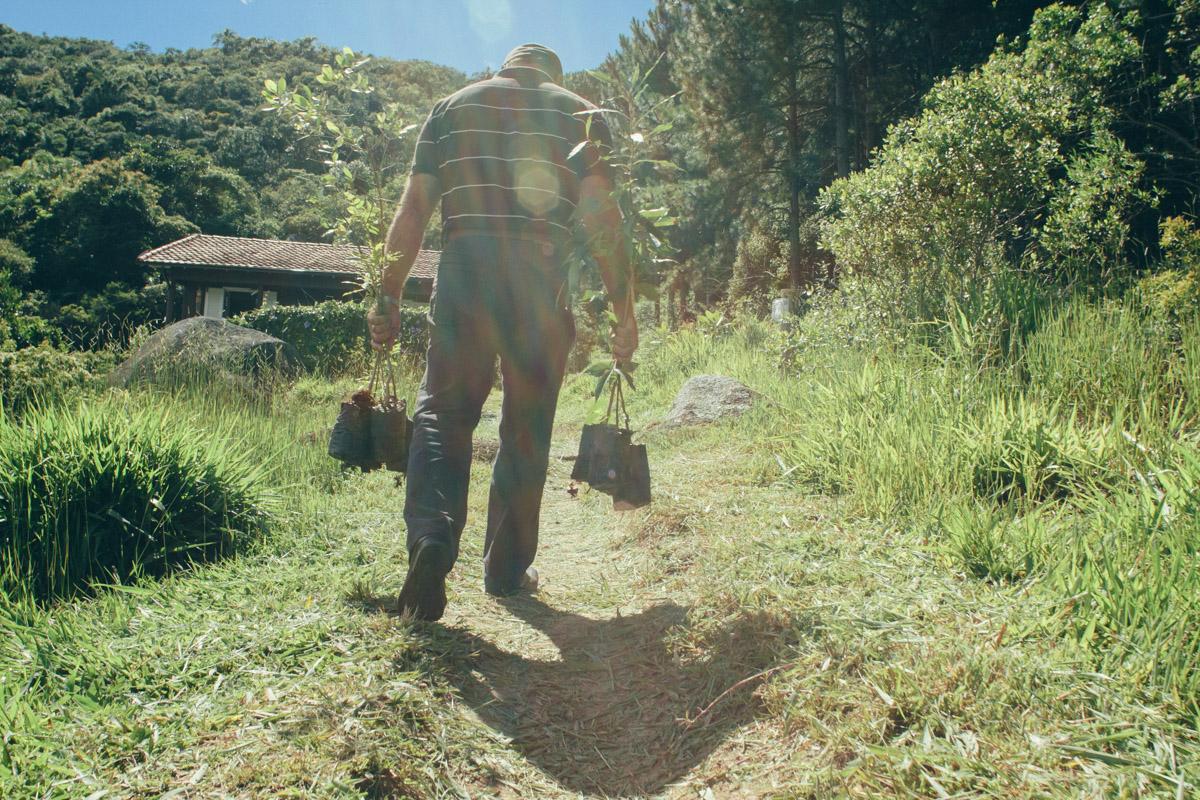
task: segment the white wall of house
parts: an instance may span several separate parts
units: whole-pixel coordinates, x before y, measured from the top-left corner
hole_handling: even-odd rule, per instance
[[[203,314],[205,317],[221,319],[224,315],[224,303],[225,289],[222,287],[206,287],[204,297],[204,309]]]
[[[207,287],[204,291],[203,316],[217,319],[224,318],[228,301],[231,294],[240,293],[253,296],[259,293],[255,290],[242,287],[230,287]],[[264,291],[262,295],[261,307],[271,307],[278,304],[277,291]]]

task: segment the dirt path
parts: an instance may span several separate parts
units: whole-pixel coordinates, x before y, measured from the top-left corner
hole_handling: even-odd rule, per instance
[[[636,797],[664,795],[703,796],[689,776],[732,733],[750,720],[748,704],[720,702],[720,708],[700,713],[742,677],[751,677],[759,665],[735,652],[688,654],[693,599],[685,582],[654,580],[661,566],[634,534],[649,512],[614,513],[602,495],[572,497],[567,491],[571,462],[563,458],[575,446],[577,428],[557,432],[543,508],[541,544],[537,561],[542,585],[536,595],[497,600],[481,592],[478,566],[488,463],[477,458],[471,520],[463,542],[463,555],[451,578],[451,604],[439,631],[466,659],[448,671],[464,702],[462,713],[485,728],[497,746],[479,762],[488,778],[477,790],[503,797]]]

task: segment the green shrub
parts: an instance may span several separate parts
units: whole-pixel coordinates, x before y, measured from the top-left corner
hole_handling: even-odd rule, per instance
[[[1111,132],[1114,115],[1104,104],[1104,95],[1139,51],[1122,20],[1100,3],[1088,14],[1056,5],[1038,12],[1024,48],[1000,48],[981,69],[947,79],[930,91],[920,116],[893,127],[870,168],[835,182],[820,199],[827,215],[821,238],[845,273],[864,276],[868,301],[887,317],[914,320],[946,319],[953,303],[971,309],[971,319],[991,318],[992,325],[1010,321],[995,312],[1023,310],[996,297],[1002,276],[1018,271],[1049,285],[1105,286],[1121,263],[1129,233],[1129,219],[1144,198],[1137,185],[1143,166]]]
[[[1015,514],[983,504],[971,503],[953,508],[943,514],[940,521],[942,532],[952,550],[969,572],[976,577],[998,583],[1022,580],[1038,574],[1049,557],[1048,550],[1058,531],[1058,520],[1044,513]]]
[[[785,232],[769,228],[769,223],[751,224],[738,240],[729,289],[729,296],[732,301],[743,301],[756,313],[765,315],[770,298],[790,283],[789,269],[790,245]]]
[[[252,451],[226,431],[203,430],[168,404],[134,406],[114,400],[30,412],[20,423],[0,421],[0,586],[11,596],[29,596],[43,601],[86,589],[91,584],[165,572],[175,567],[229,553],[240,537],[254,533],[264,523],[269,501],[265,471]]]
[[[1188,221],[1179,217],[1171,217],[1160,223],[1160,243],[1163,253],[1161,270],[1144,278],[1139,282],[1137,295],[1145,307],[1157,318],[1173,323],[1184,317],[1195,316],[1200,310],[1200,232]]]
[[[293,345],[306,368],[333,373],[343,371],[349,366],[358,367],[370,353],[365,307],[362,303],[342,301],[328,301],[310,306],[275,306],[246,312],[233,320],[237,324],[267,333]],[[427,310],[419,307],[405,307],[401,309],[402,329],[397,345],[399,351],[416,355],[423,354],[428,342]]]
[[[5,280],[14,286],[23,287],[27,282],[35,267],[35,261],[11,240],[4,238],[0,238],[0,275],[5,276]]]
[[[47,346],[39,346],[8,352],[0,352],[0,406],[9,411],[20,413],[32,405],[51,403],[71,398],[82,392],[103,385],[105,377],[114,365],[115,358],[110,352],[65,351]]]
[[[49,346],[59,347],[64,344],[61,331],[50,322],[43,318],[34,314],[17,313],[5,320],[0,320],[0,328],[7,328],[4,334],[5,349],[23,349],[28,347]]]
[[[50,322],[72,346],[80,348],[94,348],[112,345],[123,346],[129,341],[135,330],[143,326],[159,327],[163,324],[166,295],[166,283],[155,283],[133,289],[116,282],[106,285],[102,291],[82,295],[77,302],[61,306]]]
[[[15,343],[9,321],[20,312],[22,289],[33,266],[33,260],[9,240],[0,238],[0,347],[11,349]]]

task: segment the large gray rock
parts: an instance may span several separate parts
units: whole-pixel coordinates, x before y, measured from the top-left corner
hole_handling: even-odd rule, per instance
[[[667,428],[708,423],[741,415],[751,408],[755,400],[755,394],[750,388],[738,381],[728,377],[716,375],[700,375],[691,378],[683,385],[662,425]]]
[[[212,374],[250,378],[268,373],[297,371],[300,363],[297,353],[291,345],[265,333],[237,325],[223,319],[193,317],[172,324],[156,332],[113,372],[110,382],[122,386],[136,382],[163,379],[173,380],[203,377]]]

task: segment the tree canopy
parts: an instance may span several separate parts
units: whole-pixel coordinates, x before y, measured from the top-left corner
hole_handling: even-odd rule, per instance
[[[113,307],[100,298],[112,285],[117,293],[143,293],[148,277],[134,259],[138,252],[189,232],[320,240],[332,225],[340,198],[324,189],[319,178],[327,169],[314,141],[297,140],[287,122],[261,109],[263,80],[313,75],[338,52],[309,39],[285,43],[219,32],[212,47],[156,54],[143,47],[120,49],[107,42],[27,35],[0,25],[0,238],[30,261],[22,277],[9,267],[7,280],[26,289],[27,311],[60,322],[56,327],[117,324],[115,319],[90,319],[78,309]],[[420,123],[434,100],[463,85],[466,75],[426,62],[374,59],[364,68],[399,115]],[[411,143],[395,155],[402,173],[411,154]],[[74,309],[72,320],[60,319],[62,308]]]

